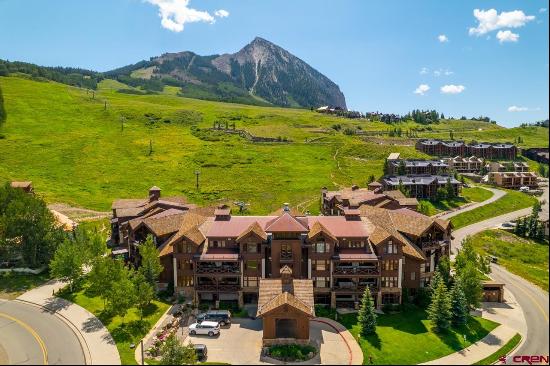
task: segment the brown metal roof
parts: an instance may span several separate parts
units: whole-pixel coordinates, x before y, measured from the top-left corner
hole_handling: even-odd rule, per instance
[[[265,229],[266,232],[307,232],[308,230],[298,219],[292,216],[286,211],[284,214],[276,218],[269,223]]]

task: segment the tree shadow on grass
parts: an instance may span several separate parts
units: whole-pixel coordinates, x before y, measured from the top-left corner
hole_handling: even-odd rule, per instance
[[[147,332],[150,326],[150,322],[143,320],[134,320],[127,323],[122,323],[116,328],[111,331],[111,334],[114,340],[118,343],[125,342],[129,342],[136,341],[142,338]]]
[[[376,334],[369,335],[366,337],[361,337],[361,339],[362,339],[368,343],[374,348],[380,351],[382,346],[380,337],[375,333]]]
[[[154,314],[159,308],[155,303],[150,303],[143,311],[143,316],[146,317],[147,317]]]
[[[469,316],[467,324],[451,327],[451,329],[440,332],[434,332],[441,341],[456,351],[460,350],[464,348],[464,340],[471,344],[483,339],[490,332],[484,328],[479,320]]]

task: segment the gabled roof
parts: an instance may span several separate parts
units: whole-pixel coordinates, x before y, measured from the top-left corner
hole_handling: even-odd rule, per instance
[[[335,242],[339,240],[322,224],[318,221],[315,221],[315,222],[309,231],[307,235],[309,239],[312,239],[316,237],[321,233]]]
[[[268,240],[267,239],[267,235],[266,232],[265,232],[257,221],[254,221],[246,230],[237,237],[237,242],[239,242],[249,235],[253,234],[264,241]]]
[[[291,285],[283,285],[282,279],[260,279],[257,316],[260,317],[284,304],[291,306],[296,309],[303,312],[309,316],[315,316],[314,308],[313,287],[313,281],[305,279],[301,280],[293,279]]]
[[[276,218],[272,222],[268,223],[265,229],[265,232],[307,232],[308,230],[299,220],[292,216],[286,211],[284,214]]]
[[[198,246],[206,239],[201,227],[208,219],[206,217],[190,212],[185,214],[176,233],[163,245],[159,248],[160,256],[163,256],[172,253],[174,243],[175,243],[183,238]]]
[[[258,310],[258,317],[262,317],[271,312],[277,309],[282,306],[287,305],[297,310],[302,312],[308,316],[313,318],[313,309],[305,304],[295,296],[287,292],[283,292],[277,296],[267,303],[263,305],[261,309]]]

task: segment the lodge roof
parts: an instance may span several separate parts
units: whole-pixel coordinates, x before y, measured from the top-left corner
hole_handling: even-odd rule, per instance
[[[289,285],[283,285],[282,279],[260,279],[257,317],[261,317],[274,310],[284,305],[288,305],[302,312],[311,317],[315,316],[313,294],[313,284],[312,280],[305,280],[293,279]]]

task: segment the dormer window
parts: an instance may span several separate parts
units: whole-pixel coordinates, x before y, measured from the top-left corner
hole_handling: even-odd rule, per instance
[[[319,242],[315,243],[314,248],[315,253],[323,254],[325,253],[329,253],[330,249],[330,245],[324,241],[317,241]]]
[[[391,240],[387,242],[384,248],[384,254],[397,254],[397,245],[392,242]]]

